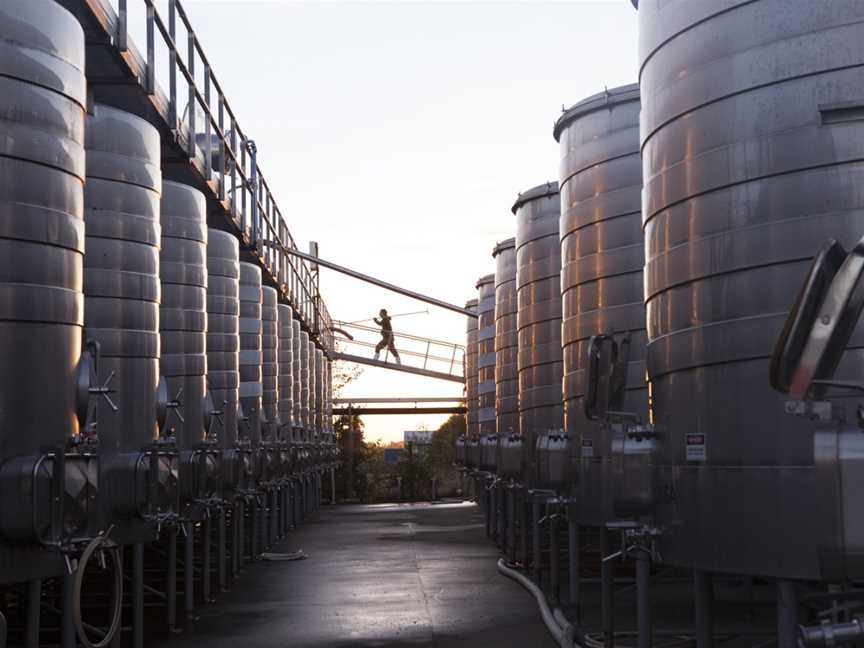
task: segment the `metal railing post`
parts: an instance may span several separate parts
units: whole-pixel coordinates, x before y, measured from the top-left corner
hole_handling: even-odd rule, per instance
[[[170,128],[174,131],[177,127],[178,116],[177,105],[177,81],[176,76],[177,70],[176,57],[177,59],[176,44],[176,0],[169,0],[168,6],[169,40],[172,41],[168,44],[169,50],[169,114],[168,119]]]
[[[127,0],[119,0],[118,11],[117,36],[116,34],[118,48],[120,52],[126,52],[128,49],[128,19]]]

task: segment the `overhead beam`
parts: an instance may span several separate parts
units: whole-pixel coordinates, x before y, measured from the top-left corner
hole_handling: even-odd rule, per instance
[[[371,358],[337,352],[332,355],[334,359],[377,367],[437,379],[464,384],[464,378],[461,376],[414,367],[407,365],[375,360]]]
[[[463,307],[440,300],[396,285],[370,276],[310,254],[294,249],[285,249],[288,253],[310,262],[385,289],[432,305],[471,317],[477,318],[478,314]]]
[[[419,407],[415,408],[407,407],[363,407],[359,408],[351,407],[333,407],[333,415],[360,415],[364,416],[379,415],[403,415],[426,414],[466,414],[466,407]]]
[[[419,397],[415,398],[407,397],[374,397],[372,398],[336,398],[332,400],[335,405],[366,404],[405,403],[451,403],[464,404],[464,397],[455,397],[451,398],[445,397]]]

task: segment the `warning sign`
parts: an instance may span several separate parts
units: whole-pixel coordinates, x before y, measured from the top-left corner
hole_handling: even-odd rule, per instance
[[[685,439],[686,461],[697,462],[705,462],[707,459],[707,440],[705,434],[697,433],[685,434]]]

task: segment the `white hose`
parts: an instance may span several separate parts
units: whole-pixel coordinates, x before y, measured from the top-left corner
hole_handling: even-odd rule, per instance
[[[517,571],[507,567],[503,559],[498,559],[497,568],[500,573],[517,582],[532,594],[537,602],[545,625],[550,633],[561,648],[583,648],[574,640],[575,628],[564,618],[562,613],[555,614],[549,607],[544,594],[533,582]],[[563,623],[559,623],[559,617]]]

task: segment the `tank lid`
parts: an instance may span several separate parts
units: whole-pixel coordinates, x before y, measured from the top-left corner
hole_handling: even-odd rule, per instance
[[[478,288],[483,285],[494,284],[495,274],[490,274],[486,275],[480,277],[477,281],[476,287]]]
[[[493,249],[492,257],[495,257],[500,253],[509,249],[515,248],[515,238],[510,238],[498,243]]]
[[[595,111],[621,104],[640,100],[640,91],[638,83],[635,83],[610,89],[606,89],[579,102],[565,110],[554,126],[553,133],[554,139],[558,141],[563,130],[578,118]]]
[[[522,205],[530,201],[540,198],[558,194],[559,190],[558,182],[554,181],[539,185],[519,194],[516,201],[510,210],[515,214]]]

